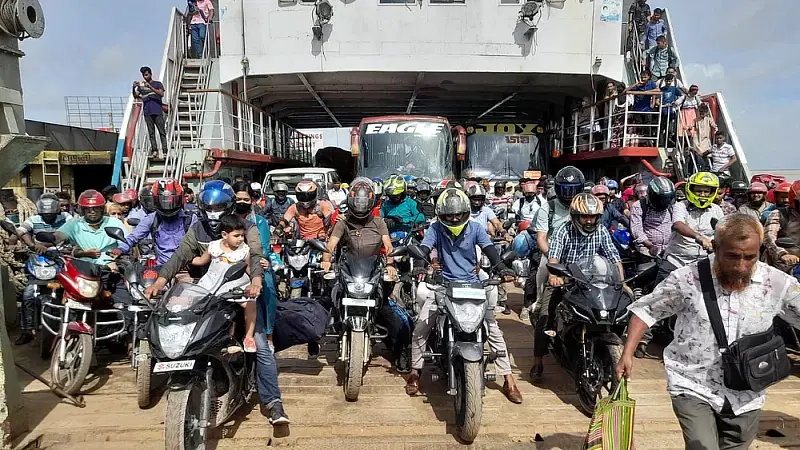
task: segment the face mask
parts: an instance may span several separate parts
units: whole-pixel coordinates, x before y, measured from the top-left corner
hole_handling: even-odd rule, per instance
[[[252,203],[238,202],[235,205],[235,210],[237,214],[246,214],[250,212],[252,208]]]
[[[207,212],[206,215],[209,221],[218,221],[224,213],[224,211],[218,211],[216,212]]]

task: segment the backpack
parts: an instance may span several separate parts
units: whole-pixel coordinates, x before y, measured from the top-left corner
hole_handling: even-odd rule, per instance
[[[548,200],[549,211],[548,212],[548,238],[552,232],[553,223],[555,214],[556,199],[550,199],[552,200]]]
[[[326,220],[324,215],[322,212],[322,207],[321,205],[323,201],[329,205],[333,211],[337,210],[326,200],[318,200],[315,205],[314,212],[325,224]],[[297,220],[299,216],[299,209],[297,206],[295,209],[295,214],[294,219]],[[327,223],[326,226],[327,228]]]
[[[273,341],[275,352],[297,345],[317,341],[324,336],[330,317],[329,311],[327,307],[315,299],[307,297],[292,299],[278,303],[273,334]]]

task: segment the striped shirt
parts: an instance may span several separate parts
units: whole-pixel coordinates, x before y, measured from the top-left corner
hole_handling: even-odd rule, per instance
[[[672,233],[672,221],[673,206],[663,211],[658,211],[653,208],[649,207],[646,214],[643,213],[642,201],[637,201],[631,206],[630,213],[630,221],[632,237],[638,251],[645,254],[649,254],[649,250],[644,246],[644,242],[649,240],[656,248],[659,255],[663,252],[670,240]]]
[[[556,259],[562,264],[567,265],[581,262],[597,254],[603,256],[612,264],[619,263],[621,259],[608,231],[605,227],[599,226],[595,232],[585,235],[578,231],[570,221],[565,223],[558,228],[549,239],[549,259]]]

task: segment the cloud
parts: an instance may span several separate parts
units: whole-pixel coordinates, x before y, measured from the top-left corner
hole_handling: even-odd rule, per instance
[[[719,63],[706,64],[694,63],[690,63],[685,66],[688,79],[696,84],[695,79],[699,76],[706,80],[722,80],[725,76],[725,69],[723,65]]]

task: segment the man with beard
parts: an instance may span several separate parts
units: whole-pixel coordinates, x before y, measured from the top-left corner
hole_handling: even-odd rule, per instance
[[[780,316],[795,326],[800,326],[800,286],[794,278],[758,260],[764,231],[758,219],[748,215],[736,213],[729,216],[716,227],[714,238],[715,255],[675,270],[651,293],[629,306],[632,316],[622,357],[617,367],[617,377],[630,377],[633,367],[633,354],[641,337],[649,326],[672,315],[677,315],[674,340],[664,349],[664,364],[667,375],[667,389],[682,430],[687,450],[748,449],[758,430],[760,411],[765,401],[764,391],[733,390],[723,383],[722,357],[711,324],[701,285],[700,264],[706,275],[706,283],[711,283],[729,343],[740,337],[765,332],[772,327],[774,317]]]
[[[746,202],[739,207],[738,212],[752,216],[759,219],[767,208],[771,205],[766,200],[766,195],[768,191],[767,186],[760,182],[755,182],[747,189],[746,196]]]

